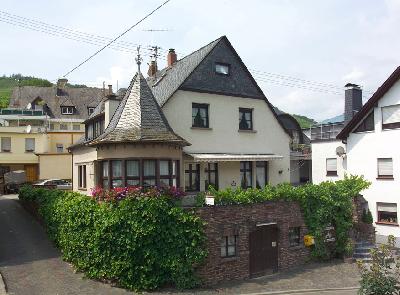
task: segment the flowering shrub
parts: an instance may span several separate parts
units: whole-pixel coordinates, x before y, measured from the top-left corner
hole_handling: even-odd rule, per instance
[[[145,188],[138,186],[129,186],[131,187],[115,188],[109,190],[99,187],[93,188],[91,192],[91,196],[98,202],[110,202],[119,201],[123,200],[127,198],[143,198],[166,197],[175,200],[180,198],[186,194],[179,188],[173,187],[160,187],[162,188],[154,187]]]

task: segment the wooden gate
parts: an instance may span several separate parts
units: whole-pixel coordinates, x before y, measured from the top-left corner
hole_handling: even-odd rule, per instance
[[[263,225],[257,226],[255,231],[251,232],[249,238],[250,260],[250,275],[254,277],[277,271],[278,267],[278,228],[276,224],[269,224],[267,225]]]
[[[38,180],[38,166],[37,164],[34,164],[30,165],[25,165],[26,178],[27,182],[33,182]]]

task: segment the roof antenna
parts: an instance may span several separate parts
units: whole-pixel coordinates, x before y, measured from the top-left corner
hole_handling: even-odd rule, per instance
[[[140,72],[140,66],[143,59],[142,58],[140,54],[140,46],[141,45],[137,46],[137,58],[136,56],[135,60],[138,66],[138,72]]]

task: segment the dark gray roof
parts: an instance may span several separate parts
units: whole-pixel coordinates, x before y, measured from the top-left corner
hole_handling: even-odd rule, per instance
[[[163,106],[165,103],[176,91],[203,60],[212,50],[219,42],[224,37],[220,37],[210,43],[179,60],[171,67],[165,68],[157,73],[156,78],[148,78],[148,81],[151,86],[151,89],[158,102],[160,106]]]
[[[58,94],[62,93],[62,96],[57,96],[57,87],[47,87],[25,86],[20,87],[15,87],[11,95],[9,107],[12,108],[26,108],[28,104],[33,102],[37,98],[41,98],[46,104],[49,111],[48,115],[53,118],[63,118],[86,119],[88,118],[88,106],[96,106],[104,96],[103,90],[98,88],[70,88],[67,86]],[[73,106],[77,109],[74,115],[65,115],[61,114],[61,106]]]
[[[154,97],[143,75],[139,72],[134,77],[131,82],[129,87],[126,92],[124,97],[115,112],[104,133],[92,141],[87,144],[92,145],[105,143],[124,142],[166,142],[175,143],[179,145],[190,145],[185,140],[176,134],[174,132],[167,121],[160,107]]]

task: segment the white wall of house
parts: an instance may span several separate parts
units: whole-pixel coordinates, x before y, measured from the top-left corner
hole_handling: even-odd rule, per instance
[[[95,166],[94,161],[97,160],[97,152],[95,148],[85,147],[80,147],[73,150],[73,174],[72,172],[73,178],[73,190],[78,191],[84,194],[90,195],[91,189],[95,187],[95,181],[96,183],[95,174]],[[78,187],[78,165],[86,165],[86,189],[82,189]]]
[[[400,195],[399,191],[400,185],[400,154],[399,150],[400,138],[400,129],[382,130],[382,107],[392,105],[400,104],[400,84],[398,81],[379,101],[377,107],[374,108],[375,130],[370,132],[358,133],[351,133],[347,139],[348,169],[349,173],[353,174],[362,175],[372,183],[370,188],[362,193],[368,202],[375,222],[377,221],[377,202],[393,203],[397,203],[397,216],[400,217]],[[393,158],[393,180],[387,180],[377,179],[377,158]],[[392,234],[398,237],[398,244],[400,247],[400,230],[399,226],[375,224],[377,230],[378,240],[383,237]]]
[[[201,153],[234,153],[253,154],[257,153],[264,154],[274,154],[283,156],[283,160],[274,160],[269,162],[269,176],[270,184],[276,184],[290,181],[290,152],[289,148],[290,138],[273,114],[264,100],[185,91],[179,90],[174,94],[162,108],[165,115],[169,123],[175,132],[192,144],[191,146],[183,148],[185,152]],[[209,129],[204,129],[192,128],[192,103],[200,103],[209,104]],[[239,131],[239,107],[248,108],[253,108],[253,119],[254,131]],[[232,164],[230,167],[236,171],[225,171],[231,174],[240,173],[236,164]],[[222,183],[231,184],[231,179],[221,179]],[[221,169],[220,176],[221,178],[223,173]]]
[[[341,140],[335,140],[333,141],[322,141],[312,142],[312,182],[316,184],[320,183],[324,181],[335,181],[341,179],[343,179],[346,172],[346,164],[347,158],[339,157],[336,153],[336,148],[340,146],[346,148]],[[327,170],[326,163],[328,158],[333,158],[337,159],[337,176],[327,176]]]

